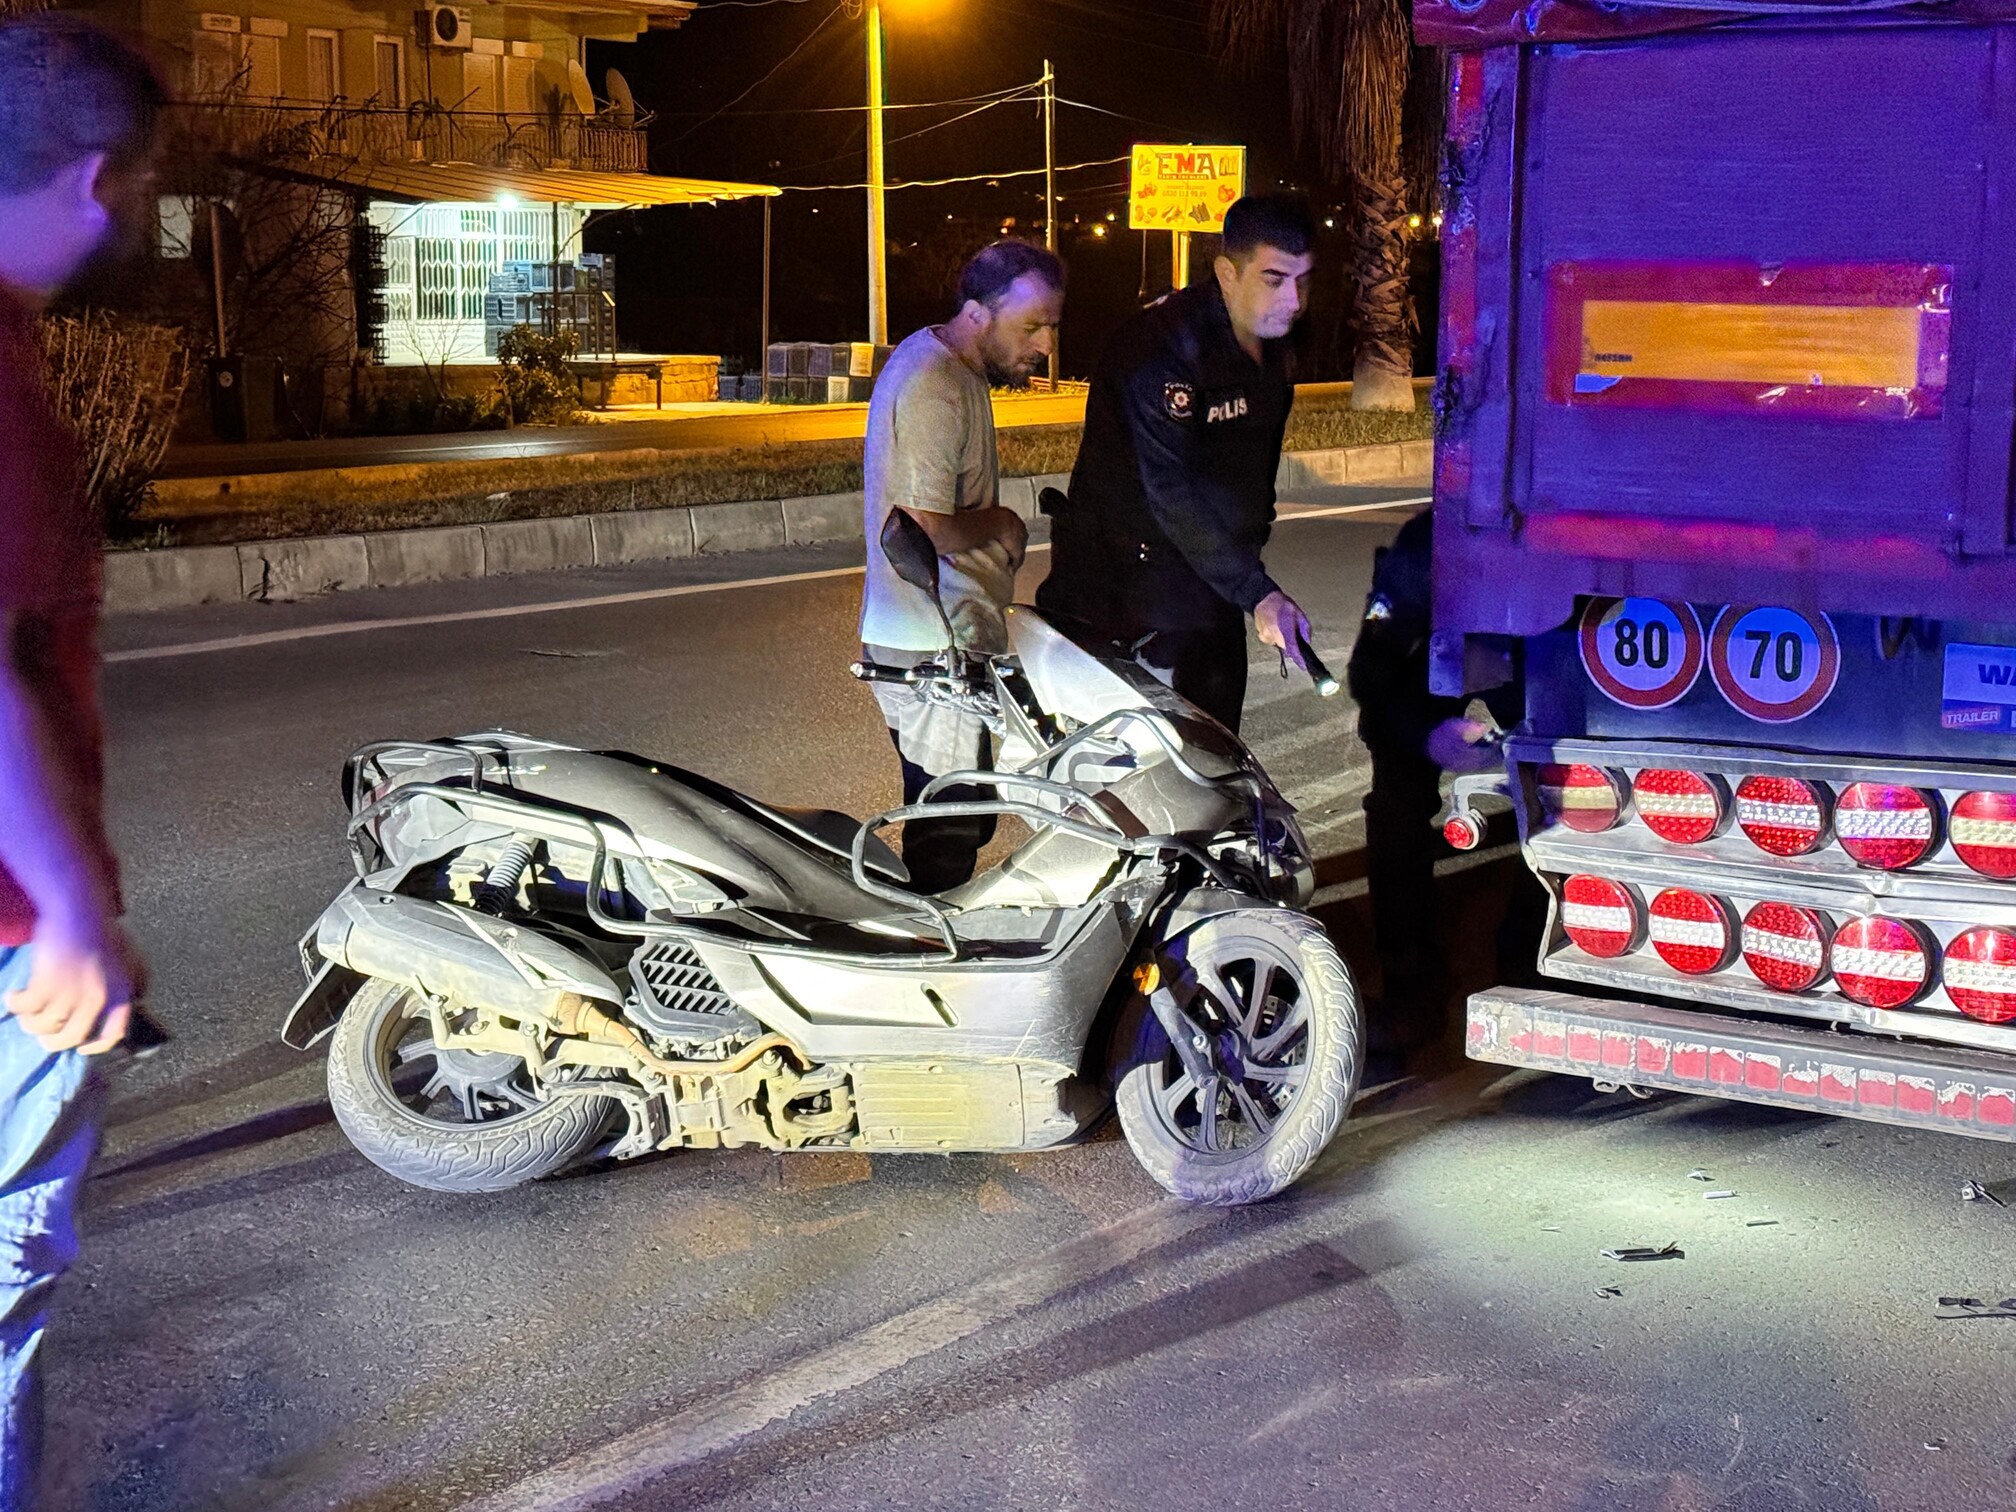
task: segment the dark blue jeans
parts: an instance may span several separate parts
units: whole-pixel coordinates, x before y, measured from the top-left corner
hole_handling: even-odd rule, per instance
[[[0,1011],[0,1510],[24,1512],[34,1505],[41,1447],[40,1349],[55,1284],[77,1255],[75,1209],[96,1143],[101,1084],[86,1057],[74,1051],[50,1053]],[[29,947],[0,948],[0,1001],[28,981]]]
[[[903,824],[902,853],[913,891],[930,894],[940,893],[972,879],[979,855],[996,832],[995,815],[910,820]],[[890,731],[892,742],[897,744],[903,779],[904,804],[914,804],[934,776],[903,756],[895,731]],[[985,800],[994,796],[991,791],[962,784],[943,790],[933,801],[956,802]]]

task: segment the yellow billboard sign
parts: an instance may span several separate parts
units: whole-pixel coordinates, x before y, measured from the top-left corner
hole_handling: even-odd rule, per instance
[[[1226,210],[1245,192],[1245,151],[1244,147],[1153,144],[1138,144],[1132,150],[1129,219],[1130,229],[1215,233],[1221,231]]]

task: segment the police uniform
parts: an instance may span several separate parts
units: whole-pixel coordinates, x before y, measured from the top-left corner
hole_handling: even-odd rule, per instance
[[[1239,345],[1215,278],[1168,295],[1129,321],[1112,337],[1091,383],[1083,437],[1066,501],[1054,505],[1051,573],[1037,593],[1038,606],[1109,638],[1133,643],[1142,662],[1184,697],[1236,731],[1247,679],[1245,617],[1277,587],[1261,563],[1274,515],[1274,485],[1293,389],[1287,342],[1265,341],[1257,364]]]
[[[1448,851],[1432,823],[1442,808],[1441,771],[1427,753],[1428,737],[1442,722],[1464,715],[1470,699],[1435,695],[1429,688],[1429,643],[1432,603],[1432,513],[1423,511],[1403,526],[1391,545],[1377,552],[1367,610],[1348,664],[1347,685],[1359,712],[1359,732],[1372,760],[1371,786],[1365,801],[1368,888],[1383,979],[1382,1011],[1370,1026],[1374,1047],[1403,1053],[1427,1046],[1440,1038],[1449,985],[1434,888],[1433,863]],[[1497,942],[1499,982],[1515,984],[1530,978],[1547,898],[1528,868],[1521,863]],[[1518,678],[1482,696],[1494,720],[1508,729],[1523,716],[1523,686]]]

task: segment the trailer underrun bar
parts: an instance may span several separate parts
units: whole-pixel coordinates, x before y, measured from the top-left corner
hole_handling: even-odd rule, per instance
[[[1500,988],[1474,995],[1468,1000],[1467,1053],[1473,1059],[1588,1077],[1596,1081],[1686,1092],[1980,1137],[2016,1142],[2016,1070],[2005,1057],[1704,1013],[1631,1000],[1604,999],[1547,990]]]

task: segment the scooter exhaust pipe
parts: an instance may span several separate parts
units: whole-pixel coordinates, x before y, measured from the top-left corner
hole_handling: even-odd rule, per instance
[[[607,973],[589,958],[533,930],[462,907],[358,887],[338,898],[324,914],[317,928],[316,948],[323,957],[362,975],[392,981],[429,996],[506,1015],[552,1022],[578,1011],[572,1005],[585,998],[621,1006],[624,993]]]

